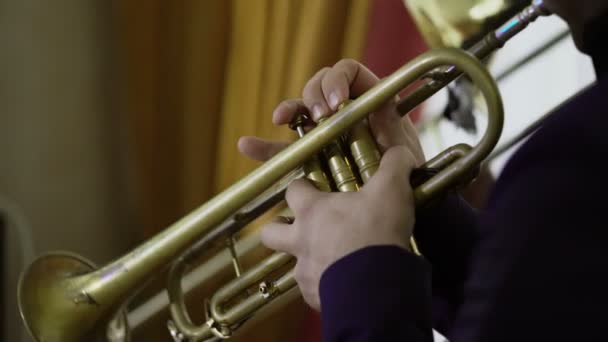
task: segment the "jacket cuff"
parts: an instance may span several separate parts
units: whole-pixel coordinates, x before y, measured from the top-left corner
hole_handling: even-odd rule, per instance
[[[432,335],[431,306],[430,266],[425,260],[397,246],[373,246],[358,250],[344,257],[333,264],[323,273],[320,283],[320,296],[321,302],[324,340],[333,341],[339,336],[354,334],[358,331],[394,331],[398,335]]]

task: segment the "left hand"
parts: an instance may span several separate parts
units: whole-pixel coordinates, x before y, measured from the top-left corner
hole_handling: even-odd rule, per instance
[[[374,245],[396,245],[408,250],[414,223],[413,193],[409,182],[411,170],[424,162],[424,156],[411,121],[407,118],[401,119],[396,108],[396,99],[392,99],[369,116],[370,128],[383,155],[379,169],[369,182],[357,193],[326,193],[318,191],[312,184],[305,180],[297,180],[289,186],[286,196],[286,200],[295,217],[294,224],[287,224],[276,221],[267,225],[262,232],[262,241],[267,247],[294,255],[297,259],[295,271],[296,279],[306,302],[314,308],[320,311],[319,286],[321,276],[326,269],[337,260],[361,248]],[[322,69],[310,79],[304,89],[302,99],[293,99],[282,102],[273,113],[273,122],[278,125],[286,125],[299,113],[312,113],[316,122],[320,117],[331,115],[341,101],[357,97],[375,85],[380,80],[361,64],[352,60],[342,60],[330,68]],[[288,145],[287,143],[269,141],[254,137],[244,137],[239,140],[239,150],[251,158],[262,161],[266,160]]]
[[[296,257],[295,278],[306,302],[312,307],[320,311],[319,285],[322,274],[328,267],[339,259],[361,248],[376,245],[396,245],[408,250],[414,224],[414,212],[413,193],[409,181],[410,172],[416,165],[416,158],[406,146],[397,145],[388,149],[383,156],[379,168],[374,176],[359,192],[343,193],[328,193],[319,191],[309,182],[303,179],[295,181],[287,188],[286,200],[295,217],[294,223],[290,224],[274,221],[266,225],[262,231],[262,242],[269,248],[288,253]]]

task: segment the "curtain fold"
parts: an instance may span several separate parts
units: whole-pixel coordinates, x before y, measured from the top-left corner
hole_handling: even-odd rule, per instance
[[[238,180],[259,165],[240,155],[236,147],[239,136],[254,135],[270,139],[291,140],[296,136],[286,127],[274,127],[271,122],[271,113],[275,106],[286,98],[299,97],[306,81],[320,68],[330,66],[345,57],[362,59],[367,29],[369,0],[217,0],[149,1],[124,0],[113,2],[116,20],[116,37],[121,48],[119,58],[123,63],[123,91],[129,132],[128,151],[141,240],[155,234]],[[248,330],[247,336],[235,336],[234,340],[249,341],[253,340],[276,341],[294,340],[306,327],[300,323],[308,310],[300,299],[279,312],[273,313],[270,321]],[[160,318],[139,334],[147,341],[170,341]],[[203,298],[196,298],[195,303],[201,303]],[[165,280],[159,280],[159,288]]]
[[[233,24],[228,57],[220,128],[220,132],[216,170],[216,191],[223,189],[254,168],[256,164],[239,155],[236,149],[237,139],[243,135],[254,135],[276,139],[294,139],[294,134],[286,127],[277,128],[271,124],[270,117],[273,109],[282,99],[300,97],[301,91],[307,80],[317,71],[323,67],[332,65],[343,57],[361,57],[366,20],[366,1],[333,1],[313,0],[309,1],[236,1],[232,11]],[[346,30],[350,25],[359,28],[352,31]]]

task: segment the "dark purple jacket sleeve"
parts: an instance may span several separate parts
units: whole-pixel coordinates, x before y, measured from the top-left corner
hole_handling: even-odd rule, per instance
[[[426,260],[394,247],[378,246],[365,248],[343,258],[328,268],[322,276],[320,288],[324,342],[401,341],[430,341],[433,326],[432,301],[441,298],[450,312],[444,332],[451,342],[552,341],[607,341],[603,328],[608,325],[608,255],[607,202],[608,184],[605,169],[598,161],[608,154],[605,132],[608,125],[608,82],[599,82],[596,86],[553,115],[536,134],[527,141],[505,168],[483,213],[477,215],[455,197],[450,198],[435,210],[436,216],[417,216],[416,235]]]
[[[445,335],[449,330],[456,314],[463,302],[465,280],[469,273],[470,258],[474,248],[479,239],[479,214],[462,198],[456,194],[450,194],[436,205],[417,213],[416,224],[414,231],[415,237],[421,252],[432,266],[432,309],[433,327]]]
[[[416,237],[423,259],[397,247],[378,246],[361,250],[338,261],[324,273],[321,283],[323,333],[324,341],[377,341],[381,340],[432,341],[432,327],[445,335],[463,301],[464,282],[468,269],[470,255],[478,238],[477,213],[459,195],[451,194],[437,204],[417,214]],[[433,273],[431,282],[431,263]]]
[[[322,307],[323,341],[363,342],[368,341],[433,341],[430,311],[431,307],[430,274],[429,265],[421,258],[396,246],[375,246],[360,250],[334,263],[322,276],[320,287]],[[397,264],[399,269],[392,268]],[[408,269],[403,273],[402,268]]]
[[[608,232],[605,221],[608,205],[601,199],[608,187],[606,181],[594,183],[596,187],[579,186],[585,175],[596,180],[602,177],[601,172],[583,173],[574,165],[566,167],[548,162],[524,172],[531,179],[520,178],[503,185],[505,190],[481,220],[482,234],[473,255],[473,261],[463,287],[462,303],[456,307],[451,328],[445,333],[451,342],[513,341],[603,341],[601,328],[608,323],[608,315],[603,310],[607,307],[608,271]],[[431,341],[431,300],[430,269],[424,260],[396,247],[378,246],[360,250],[338,261],[324,273],[320,286],[324,341],[360,342],[365,341]],[[548,177],[548,167],[562,169]],[[545,195],[553,187],[551,198]]]

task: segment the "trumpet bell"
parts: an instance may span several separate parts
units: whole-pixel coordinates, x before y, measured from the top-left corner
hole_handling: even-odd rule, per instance
[[[121,342],[126,342],[130,340],[125,310],[121,310],[114,318],[106,319],[108,324],[99,325],[99,321],[103,320],[103,306],[97,303],[84,292],[78,290],[84,279],[77,276],[83,274],[89,274],[97,268],[94,263],[78,255],[67,252],[56,252],[40,256],[26,269],[19,280],[18,289],[18,304],[23,322],[30,335],[38,342],[49,341],[79,341],[83,339],[82,332],[96,327],[107,330],[103,332],[95,331],[90,337],[89,341],[93,341],[100,336],[105,336],[104,341]]]

